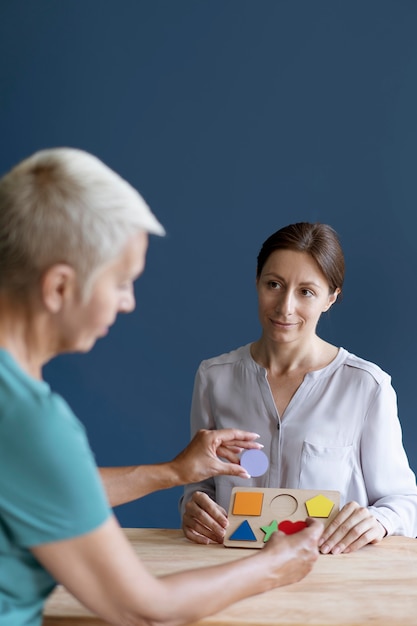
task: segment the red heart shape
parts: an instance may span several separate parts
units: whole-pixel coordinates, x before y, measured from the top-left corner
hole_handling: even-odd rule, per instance
[[[288,535],[296,533],[307,527],[306,522],[302,521],[293,522],[289,520],[285,520],[280,522],[277,529]]]

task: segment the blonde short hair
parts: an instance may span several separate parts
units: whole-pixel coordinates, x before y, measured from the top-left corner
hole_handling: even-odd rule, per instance
[[[118,255],[129,237],[139,230],[163,236],[165,231],[139,193],[127,182],[97,158],[86,152],[71,148],[55,148],[37,152],[17,165],[0,179],[0,288],[25,296],[33,288],[47,269],[56,263],[67,263],[76,270],[81,290],[86,289],[90,278],[105,263]]]

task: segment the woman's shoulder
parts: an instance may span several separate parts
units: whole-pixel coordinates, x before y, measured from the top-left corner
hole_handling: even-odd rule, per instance
[[[357,370],[359,374],[368,375],[372,377],[378,385],[384,382],[390,382],[391,378],[390,375],[374,362],[358,356],[341,347],[339,353],[340,360],[338,359],[340,366],[350,368]]]
[[[213,367],[232,365],[241,362],[247,362],[251,360],[250,353],[250,343],[249,343],[235,349],[207,359],[202,360],[199,367],[200,370],[207,370]]]

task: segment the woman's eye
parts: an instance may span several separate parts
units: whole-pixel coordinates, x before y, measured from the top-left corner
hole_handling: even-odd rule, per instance
[[[270,288],[275,290],[280,289],[281,286],[280,283],[279,283],[275,281],[269,281],[268,285]]]
[[[302,294],[306,297],[310,297],[314,296],[314,294],[311,290],[307,289],[303,289],[302,292]]]

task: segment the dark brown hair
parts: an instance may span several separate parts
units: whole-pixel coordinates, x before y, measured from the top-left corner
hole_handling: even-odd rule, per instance
[[[315,261],[328,281],[330,292],[334,293],[337,288],[342,289],[345,269],[344,257],[338,236],[334,229],[328,225],[319,223],[300,222],[286,226],[275,232],[265,240],[257,257],[257,279],[261,274],[264,266],[271,253],[281,249],[292,250],[309,254]]]

